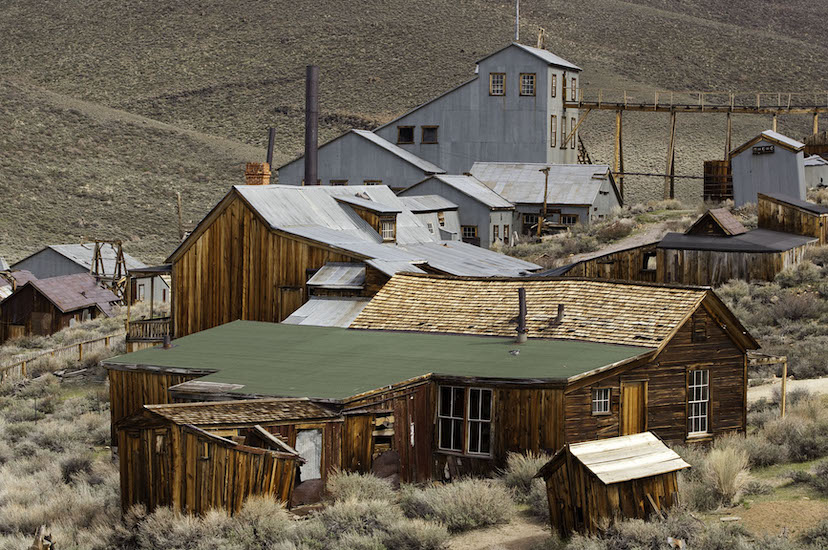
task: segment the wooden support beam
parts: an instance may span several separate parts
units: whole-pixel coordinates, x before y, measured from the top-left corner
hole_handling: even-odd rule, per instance
[[[616,111],[616,121],[615,144],[613,169],[619,189],[622,199],[624,195],[624,179],[623,174],[624,170],[623,166],[622,119],[622,112],[620,109]]]
[[[664,186],[664,191],[663,195],[665,199],[672,198],[674,197],[674,180],[675,144],[676,122],[676,114],[674,110],[671,115],[667,156]]]
[[[814,112],[813,119],[813,134],[818,134],[819,132],[819,112]]]
[[[581,124],[584,122],[591,110],[591,108],[588,108],[581,117],[580,117],[575,126],[565,138],[564,142],[565,146],[569,143],[570,139],[574,141],[576,133]]]
[[[772,129],[775,133],[777,131],[778,125],[778,115],[775,113],[774,113],[772,121]]]

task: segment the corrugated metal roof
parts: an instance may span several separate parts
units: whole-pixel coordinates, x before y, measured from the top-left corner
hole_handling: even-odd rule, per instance
[[[418,195],[416,196],[398,196],[403,205],[411,211],[415,213],[423,213],[438,212],[452,210],[457,210],[459,206],[439,195]]]
[[[789,204],[815,214],[824,214],[828,213],[828,206],[808,202],[797,198],[791,197],[777,193],[761,193],[758,195],[764,195],[776,201]]]
[[[336,200],[342,202],[378,213],[383,214],[396,214],[401,212],[401,209],[390,206],[356,196],[342,196],[340,195],[335,197]]]
[[[484,60],[497,54],[510,47],[517,47],[541,59],[549,64],[578,71],[581,71],[582,69],[570,62],[544,49],[540,49],[515,42],[514,42],[482,58],[477,61],[478,64]]]
[[[650,432],[636,434],[574,444],[569,445],[569,452],[605,484],[611,484],[663,474],[684,469],[691,466]]]
[[[773,253],[789,250],[819,240],[814,237],[797,235],[763,229],[755,229],[743,234],[730,236],[689,235],[680,233],[669,233],[658,243],[657,248],[668,249],[703,250],[725,252]]]
[[[307,285],[313,287],[336,289],[360,289],[364,286],[366,274],[366,270],[365,265],[361,264],[334,262],[329,262],[321,268],[307,281]]]
[[[476,162],[471,169],[472,175],[503,198],[513,204],[543,204],[545,181],[545,175],[539,170],[548,167],[550,171],[548,185],[547,204],[592,205],[597,196],[601,186],[609,176],[609,165],[560,165],[537,163]]]
[[[535,264],[459,241],[442,241],[440,242],[426,243],[405,247],[412,253],[425,259],[428,265],[447,274],[465,276],[518,276],[525,275],[540,268]]]
[[[386,260],[372,259],[374,260],[367,260],[365,264],[372,266],[390,277],[399,272],[418,273],[424,273],[426,272],[409,262]],[[425,263],[425,260],[421,260],[417,263]]]
[[[410,152],[405,149],[382,138],[378,135],[371,131],[351,129],[352,132],[370,141],[376,145],[388,151],[425,172],[437,174],[445,173],[445,170],[434,164]]]
[[[371,298],[363,297],[350,297],[314,296],[282,322],[286,324],[336,327],[347,328],[354,320],[369,302]]]
[[[812,155],[804,160],[804,166],[823,166],[828,165],[828,161],[817,155]]]
[[[514,205],[501,196],[474,176],[456,175],[441,175],[434,177],[464,194],[472,198],[493,209],[513,209]]]
[[[88,270],[92,268],[93,262],[95,243],[83,243],[79,244],[51,245],[47,247],[57,252]],[[108,276],[114,274],[115,268],[116,252],[113,246],[109,244],[105,244],[101,246],[101,255],[105,272]],[[128,254],[124,253],[124,258],[127,269],[140,268],[146,267],[146,264],[136,259]]]
[[[763,139],[779,145],[792,151],[797,152],[805,148],[805,144],[772,130],[765,130],[755,137],[749,140],[730,152],[731,156],[735,156],[740,154],[756,143]]]

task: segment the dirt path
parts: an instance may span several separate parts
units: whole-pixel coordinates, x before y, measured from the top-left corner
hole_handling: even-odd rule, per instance
[[[802,388],[806,389],[812,393],[828,393],[828,377],[824,378],[796,380],[788,380],[786,386],[786,391],[789,392],[793,390]],[[781,378],[771,383],[748,388],[748,401],[753,402],[761,398],[770,399],[774,388],[781,388]]]
[[[550,536],[549,528],[520,514],[513,521],[506,525],[477,530],[452,537],[449,546],[450,550],[527,550]]]
[[[749,509],[739,508],[729,510],[727,515],[734,515],[741,518],[738,522],[753,534],[776,535],[786,532],[793,539],[797,534],[814,526],[821,520],[828,517],[828,502],[820,500],[802,500],[769,501],[754,503]]]

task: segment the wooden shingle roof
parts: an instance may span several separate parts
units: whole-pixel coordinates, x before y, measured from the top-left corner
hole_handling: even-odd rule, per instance
[[[726,208],[717,208],[709,210],[704,214],[686,230],[685,234],[720,234],[725,236],[740,235],[748,231],[741,222]]]
[[[186,424],[198,426],[255,424],[266,424],[280,421],[337,418],[337,412],[307,399],[276,399],[239,400],[210,402],[152,405],[145,405],[147,410],[180,425]]]
[[[400,274],[394,276],[362,311],[350,328],[508,336],[516,335],[518,308],[518,288],[526,288],[528,338],[566,339],[645,347],[657,347],[671,336],[701,303],[710,291],[699,287],[682,287],[571,278],[454,278],[428,275]],[[558,322],[559,305],[563,305],[563,316]]]

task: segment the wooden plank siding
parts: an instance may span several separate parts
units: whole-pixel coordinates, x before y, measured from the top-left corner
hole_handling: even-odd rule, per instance
[[[648,253],[655,253],[657,244],[656,242],[603,255],[576,263],[565,275],[569,277],[583,277],[603,279],[610,279],[647,282],[656,282],[656,270],[645,269],[645,259]]]
[[[0,309],[0,343],[12,338],[34,335],[48,336],[70,326],[72,320],[79,322],[84,318],[84,312],[88,312],[88,318],[93,319],[99,317],[99,311],[95,305],[64,313],[39,291],[30,284],[21,288],[6,299]]]
[[[711,436],[729,432],[744,432],[746,428],[744,412],[746,408],[745,393],[745,352],[738,347],[705,308],[700,308],[678,331],[654,361],[605,378],[566,393],[566,443],[573,443],[623,435],[619,421],[621,407],[621,384],[626,381],[646,381],[646,430],[652,431],[665,441],[683,443],[687,440],[687,371],[695,369],[709,369]],[[611,387],[611,415],[593,415],[591,405],[593,389]],[[707,337],[704,341],[693,341],[692,326],[694,322],[705,324]]]
[[[758,197],[758,223],[761,228],[777,231],[819,238],[819,245],[825,245],[828,241],[828,214],[820,214],[808,211],[791,204],[779,201],[760,193]]]
[[[360,258],[331,250],[291,236],[275,232],[237,196],[231,196],[227,204],[207,225],[190,246],[174,259],[172,266],[173,277],[172,306],[175,337],[180,337],[238,319],[280,322],[307,301],[306,283],[309,270],[317,269],[329,262],[361,261]]]
[[[309,423],[300,421],[284,423],[262,424],[263,428],[279,437],[290,446],[295,448],[297,431],[304,429],[322,429],[322,448],[321,479],[325,484],[329,474],[334,471],[341,470],[351,471],[344,465],[343,459],[344,441],[343,434],[344,422],[340,419],[330,421]]]

